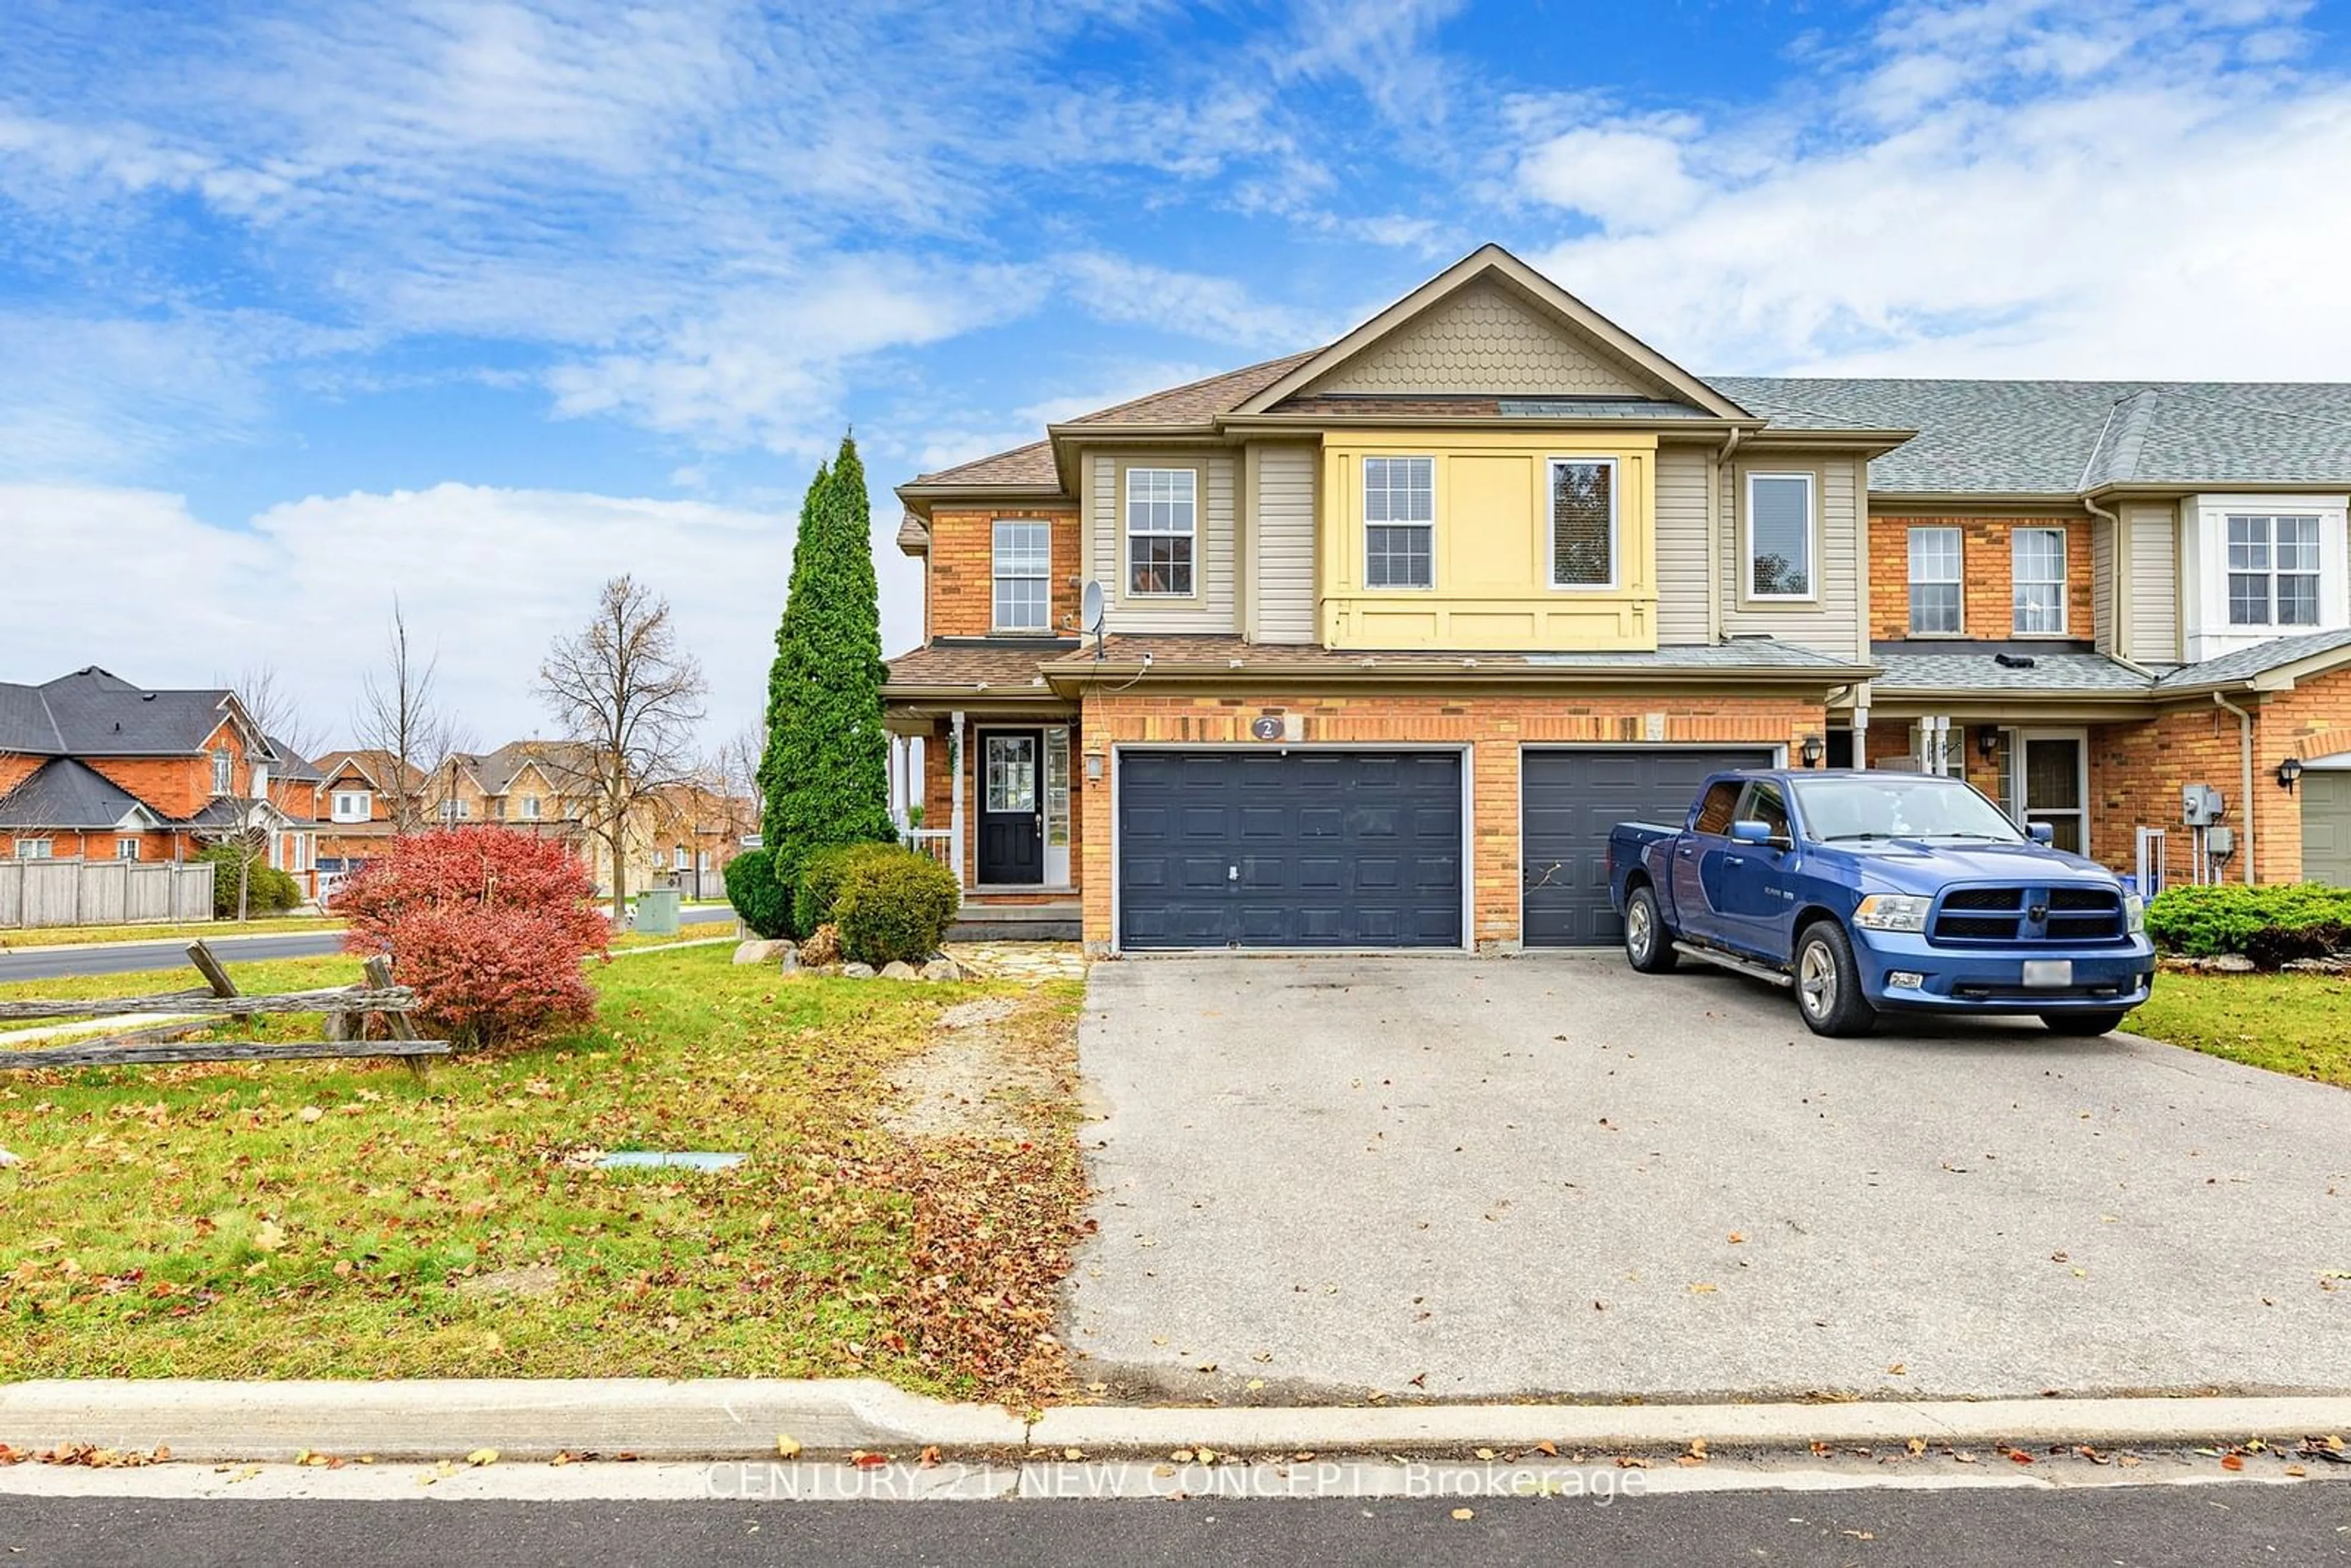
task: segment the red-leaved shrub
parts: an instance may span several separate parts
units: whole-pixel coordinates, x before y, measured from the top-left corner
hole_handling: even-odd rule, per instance
[[[350,918],[345,950],[361,955],[391,954],[395,980],[418,993],[420,1028],[463,1049],[513,1041],[592,1018],[595,998],[582,973],[582,959],[606,949],[610,926],[593,905],[594,885],[578,857],[561,842],[506,829],[483,826],[393,838],[386,852],[348,880],[331,902],[334,912]]]

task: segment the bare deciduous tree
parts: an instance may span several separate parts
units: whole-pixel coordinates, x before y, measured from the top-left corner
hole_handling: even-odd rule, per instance
[[[393,779],[378,782],[387,794],[392,833],[402,836],[425,825],[427,786],[461,742],[453,718],[442,709],[434,692],[438,653],[420,661],[412,649],[402,611],[395,596],[383,671],[363,676],[362,697],[352,717],[358,748],[376,752],[390,761]]]
[[[604,584],[595,616],[578,634],[555,640],[540,670],[540,693],[566,738],[580,746],[586,776],[579,780],[584,827],[606,844],[612,866],[611,909],[615,925],[624,918],[627,891],[627,852],[632,823],[642,809],[654,809],[663,791],[691,781],[695,769],[694,742],[706,685],[697,662],[679,647],[667,601],[625,574]]]

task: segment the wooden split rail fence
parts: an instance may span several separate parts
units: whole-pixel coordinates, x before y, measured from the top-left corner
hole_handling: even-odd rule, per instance
[[[0,1021],[170,1015],[168,1021],[130,1028],[56,1046],[0,1050],[0,1071],[201,1061],[261,1061],[279,1060],[396,1058],[422,1077],[429,1058],[451,1053],[448,1041],[419,1039],[411,1015],[417,1005],[412,989],[393,984],[389,961],[380,956],[365,961],[366,982],[347,988],[266,995],[241,993],[207,945],[198,940],[188,947],[190,960],[208,984],[203,988],[130,998],[0,1000]],[[324,1040],[287,1042],[183,1038],[224,1021],[242,1023],[262,1014],[322,1014],[327,1019]],[[366,1040],[357,1023],[371,1014],[383,1018],[389,1039]]]

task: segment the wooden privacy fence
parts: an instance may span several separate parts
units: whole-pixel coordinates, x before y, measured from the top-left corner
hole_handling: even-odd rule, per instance
[[[411,1015],[417,1005],[412,989],[392,984],[389,961],[380,956],[367,959],[365,982],[348,988],[261,995],[241,993],[206,945],[200,940],[188,946],[190,960],[208,983],[202,988],[129,998],[0,1000],[0,1022],[62,1018],[121,1018],[168,1015],[167,1020],[34,1049],[0,1049],[0,1071],[111,1066],[164,1062],[401,1058],[413,1073],[423,1075],[427,1058],[450,1054],[448,1041],[418,1039]],[[225,1021],[243,1022],[262,1014],[322,1014],[328,1021],[323,1040],[287,1042],[184,1038]],[[371,1014],[384,1018],[389,1039],[364,1040],[355,1023]]]
[[[213,915],[215,870],[212,864],[76,860],[0,860],[0,926],[101,925],[208,920]]]

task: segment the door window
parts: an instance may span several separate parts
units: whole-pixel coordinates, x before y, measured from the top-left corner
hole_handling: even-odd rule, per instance
[[[1740,787],[1736,780],[1722,780],[1708,788],[1695,823],[1695,832],[1726,837],[1736,816]]]
[[[1037,741],[1034,736],[988,736],[985,747],[985,810],[993,813],[1031,812],[1036,809]]]
[[[1744,801],[1738,814],[1740,819],[1762,821],[1774,838],[1790,838],[1788,812],[1781,789],[1776,784],[1758,781],[1749,785]]]
[[[2082,741],[2073,737],[2027,737],[2022,746],[2023,821],[2049,823],[2056,848],[2077,853],[2085,852],[2085,833],[2082,776]]]

